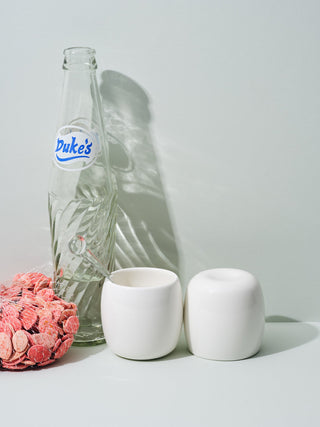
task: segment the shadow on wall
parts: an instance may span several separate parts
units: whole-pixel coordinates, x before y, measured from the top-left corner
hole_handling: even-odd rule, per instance
[[[116,250],[115,255],[117,268],[136,266],[147,266],[165,268],[179,273],[179,256],[173,228],[166,199],[150,129],[152,118],[149,108],[149,98],[143,89],[138,84],[128,77],[116,71],[107,70],[102,72],[102,83],[100,87],[102,102],[102,111],[107,137],[109,143],[111,164],[116,177],[118,188],[118,208]]]
[[[289,350],[304,345],[318,337],[319,333],[316,327],[311,324],[303,323],[296,319],[280,315],[273,315],[266,318],[266,327],[262,347],[259,353],[255,357],[263,357]]]

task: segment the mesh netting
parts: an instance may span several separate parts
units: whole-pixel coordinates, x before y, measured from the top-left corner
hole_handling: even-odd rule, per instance
[[[55,295],[51,275],[52,267],[49,263],[35,271],[17,274],[11,281],[7,281],[0,286],[0,368],[11,370],[20,370],[43,367],[54,362],[65,354],[73,343],[74,337],[79,327],[79,321],[77,315],[77,306],[71,302],[67,302]]]

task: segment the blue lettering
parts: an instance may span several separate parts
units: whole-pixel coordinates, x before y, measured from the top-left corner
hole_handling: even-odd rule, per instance
[[[72,141],[69,152],[72,153],[77,154],[77,152],[76,148],[78,145],[79,144],[75,143],[76,139],[76,137],[72,137]]]
[[[70,135],[69,134],[61,137],[57,137],[56,143],[55,156],[56,160],[60,163],[61,162],[70,163],[78,159],[83,159],[94,160],[94,158],[90,159],[93,153],[92,152],[93,142],[88,136],[82,144],[83,139],[81,137]],[[78,139],[78,143],[76,142]],[[84,163],[88,163],[87,161]]]
[[[62,148],[64,144],[64,140],[58,138],[57,140],[57,144],[55,152],[60,151]]]
[[[64,144],[63,147],[63,152],[68,153],[69,151],[70,144]]]
[[[87,139],[85,140],[86,144],[85,154],[90,154],[91,152],[92,141],[89,145],[88,143],[88,139]]]

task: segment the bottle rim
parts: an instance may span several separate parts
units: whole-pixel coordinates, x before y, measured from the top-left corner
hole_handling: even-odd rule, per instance
[[[86,55],[90,57],[94,56],[96,53],[95,49],[88,47],[82,47],[74,46],[76,47],[71,47],[64,49],[63,54],[67,57],[71,57],[71,56],[80,54],[82,55]]]
[[[95,53],[96,53],[94,49],[89,47],[71,47],[63,50],[64,56],[63,69],[71,71],[81,71],[96,70],[97,66],[95,57]]]

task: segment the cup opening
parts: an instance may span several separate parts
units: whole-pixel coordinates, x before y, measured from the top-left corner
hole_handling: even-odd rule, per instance
[[[176,274],[168,270],[156,268],[138,267],[140,268],[130,268],[118,270],[112,273],[110,278],[113,284],[117,285],[135,288],[149,288],[162,287],[170,285],[174,283],[177,279]]]

